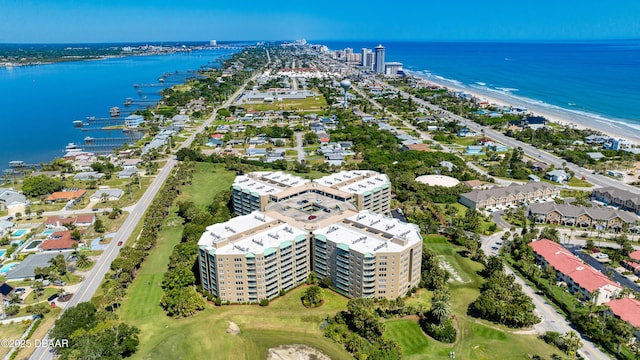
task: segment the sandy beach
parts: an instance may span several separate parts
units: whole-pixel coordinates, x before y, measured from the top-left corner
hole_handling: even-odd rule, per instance
[[[560,125],[580,129],[593,129],[614,138],[621,138],[626,139],[632,142],[636,145],[640,145],[640,126],[633,124],[628,124],[621,121],[611,119],[607,119],[598,115],[565,109],[540,102],[537,104],[532,102],[531,99],[523,99],[514,94],[483,88],[480,86],[469,86],[430,75],[417,74],[412,72],[411,75],[424,79],[431,83],[448,88],[453,90],[466,92],[478,98],[487,100],[490,103],[500,106],[526,108],[535,115],[542,116],[551,121]]]

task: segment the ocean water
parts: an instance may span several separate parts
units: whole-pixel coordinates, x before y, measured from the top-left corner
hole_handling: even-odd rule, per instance
[[[161,87],[146,87],[134,88],[133,84],[154,84],[165,73],[183,73],[190,70],[199,70],[202,66],[217,67],[221,58],[231,55],[236,50],[220,49],[166,55],[121,57],[102,60],[73,62],[34,66],[7,68],[0,68],[0,110],[0,121],[2,137],[0,144],[0,169],[6,168],[9,161],[20,160],[31,165],[49,161],[62,155],[66,144],[72,142],[82,146],[85,137],[122,139],[128,136],[121,131],[105,131],[99,130],[83,131],[73,126],[73,120],[84,120],[89,116],[100,118],[109,118],[109,108],[119,106],[123,114],[136,106],[128,108],[123,105],[126,98],[147,102],[158,99]],[[168,77],[165,86],[171,86],[172,77]]]
[[[595,121],[614,128],[620,128],[620,132],[632,131],[636,137],[640,136],[640,40],[551,43],[535,42],[521,43],[493,42],[382,42],[386,49],[385,61],[398,61],[404,63],[404,68],[418,75],[485,94],[511,100],[516,103],[544,109],[566,116],[579,123]],[[378,43],[313,41],[326,45],[333,50],[349,47],[358,53],[362,47],[373,48]]]

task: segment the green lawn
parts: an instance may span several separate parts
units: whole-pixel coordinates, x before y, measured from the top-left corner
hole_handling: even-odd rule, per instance
[[[318,111],[327,106],[326,101],[322,95],[318,95],[317,97],[309,97],[305,99],[289,99],[279,102],[271,104],[244,104],[244,107],[248,110],[255,110],[259,111],[274,110],[276,111],[281,110],[311,112]]]
[[[590,183],[584,180],[580,179],[576,177],[572,177],[567,183],[568,186],[577,187],[591,187],[594,186]]]
[[[26,323],[13,323],[11,324],[4,324],[0,325],[0,339],[5,340],[11,341],[18,340],[24,332],[29,325]],[[5,346],[0,346],[0,356],[4,357],[11,349],[11,347],[3,344]]]
[[[479,264],[458,254],[463,248],[449,244],[433,241],[428,243],[429,248],[446,259],[466,283],[454,282],[449,283],[451,293],[453,301],[452,308],[455,315],[458,331],[458,340],[453,344],[446,344],[436,341],[424,334],[415,320],[404,319],[388,321],[385,336],[396,340],[402,348],[405,359],[424,359],[447,358],[450,351],[455,351],[457,359],[527,359],[528,354],[537,354],[547,359],[554,353],[560,353],[557,349],[543,342],[533,335],[522,335],[514,334],[512,329],[471,317],[467,313],[468,305],[477,298],[482,279],[476,272],[482,268]],[[421,306],[426,309],[430,308],[431,291],[421,290],[405,301],[408,305]]]

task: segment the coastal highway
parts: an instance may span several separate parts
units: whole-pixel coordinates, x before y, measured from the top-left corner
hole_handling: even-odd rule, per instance
[[[167,162],[150,185],[136,205],[132,208],[131,212],[113,239],[101,255],[93,269],[79,286],[77,291],[70,300],[65,309],[75,306],[79,303],[89,301],[100,285],[110,268],[110,264],[117,256],[121,247],[116,245],[119,241],[126,242],[130,237],[138,222],[143,218],[144,214],[168,177],[178,162],[173,155]],[[226,102],[214,110],[213,114],[190,135],[181,145],[179,149],[189,147],[195,138],[196,134],[200,133],[215,120],[218,108],[229,106],[233,100],[242,92],[246,83],[230,96]],[[38,346],[30,358],[40,360],[49,359],[53,359],[54,353],[47,348],[39,347]],[[260,73],[258,71],[252,78],[247,81],[255,80]]]
[[[566,162],[566,167],[574,173],[576,177],[580,178],[584,176],[588,181],[597,187],[608,187],[610,186],[629,191],[637,192],[639,189],[617,180],[600,175],[591,173],[592,171],[578,166],[545,151],[528,144],[507,136],[502,133],[488,127],[483,126],[463,117],[459,116],[421,99],[385,83],[378,84],[400,93],[402,97],[407,98],[411,97],[413,101],[433,111],[447,115],[450,118],[456,120],[477,133],[484,133],[484,135],[500,142],[507,146],[514,148],[521,147],[525,153],[538,161],[553,165],[557,168],[563,168],[562,164]]]

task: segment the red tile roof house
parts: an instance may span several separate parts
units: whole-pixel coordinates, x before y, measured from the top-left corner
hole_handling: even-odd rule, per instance
[[[63,202],[67,202],[72,200],[76,201],[82,198],[86,194],[86,190],[82,189],[75,189],[75,190],[55,192],[49,195],[45,200],[46,203]]]
[[[547,239],[542,239],[529,244],[533,250],[537,261],[545,267],[550,266],[556,271],[556,277],[558,281],[562,281],[566,283],[571,293],[579,292],[587,299],[599,305],[614,299],[624,289],[619,285],[612,281],[605,275],[590,266],[586,264],[559,244]]]
[[[73,248],[73,244],[78,242],[71,238],[71,231],[69,230],[55,232],[51,235],[48,240],[46,240],[40,245],[40,249],[44,251],[71,249]]]
[[[640,331],[640,309],[640,301],[635,299],[627,298],[623,298],[619,299],[613,300],[605,304],[610,307],[612,313],[619,318],[624,321],[628,323],[636,329],[635,336],[639,339]]]

